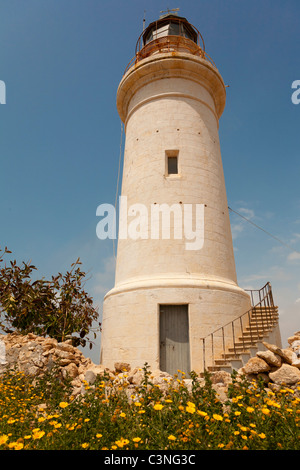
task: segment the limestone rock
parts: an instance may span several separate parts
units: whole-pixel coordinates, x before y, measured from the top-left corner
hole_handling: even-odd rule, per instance
[[[269,376],[272,381],[276,384],[283,385],[283,384],[288,385],[293,385],[300,381],[300,370],[297,368],[291,365],[287,364],[282,364],[282,366],[277,370],[273,372],[269,373]]]
[[[118,374],[119,373],[126,371],[130,371],[131,369],[131,367],[129,363],[123,362],[117,362],[114,364],[115,370]]]
[[[263,341],[263,345],[269,350],[275,354],[279,355],[286,363],[291,364],[292,360],[291,356],[287,350],[284,350],[275,345],[268,343]]]
[[[247,375],[252,374],[257,374],[271,370],[269,364],[264,360],[258,357],[253,357],[251,358],[250,358],[246,365],[245,364],[242,368],[243,373]]]
[[[69,363],[68,365],[62,368],[61,372],[64,379],[68,377],[69,377],[73,379],[77,377],[79,372],[78,371],[78,367],[73,363]]]
[[[256,354],[256,356],[262,359],[266,362],[271,366],[273,366],[280,367],[282,362],[281,357],[277,354],[276,354],[269,350],[265,351],[258,351]]]

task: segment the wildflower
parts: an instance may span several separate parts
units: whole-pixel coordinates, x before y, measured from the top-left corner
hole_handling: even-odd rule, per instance
[[[0,436],[0,445],[5,444],[7,442],[8,438],[8,437],[7,435],[4,435]]]
[[[139,402],[135,402],[134,405],[137,407],[139,407],[143,405]]]
[[[174,435],[170,435],[169,437],[168,435],[168,439],[172,441],[176,440],[176,437]]]
[[[145,413],[145,410],[142,409],[138,411],[138,414],[142,414]]]
[[[188,406],[186,406],[186,410],[187,412],[192,414],[195,413],[196,409],[195,410],[195,405],[193,403],[189,402],[188,401]]]
[[[269,409],[265,407],[266,408],[262,408],[262,410],[261,410],[263,414],[268,415],[270,414],[270,410]]]
[[[122,448],[123,446],[128,444],[130,442],[128,441],[130,440],[126,439],[121,438],[120,440],[114,442],[118,445],[117,446]]]
[[[254,408],[249,406],[246,408],[246,410],[249,414],[250,413],[254,412]]]
[[[261,433],[257,435],[262,439],[265,439],[266,437],[267,436],[263,433]]]
[[[14,424],[12,423],[16,422],[16,420],[12,418],[10,418],[7,422],[7,424]]]
[[[140,437],[136,437],[131,440],[136,443],[137,443],[141,441],[141,438]]]
[[[223,448],[225,445],[221,443],[219,444],[218,445],[219,448]]]
[[[184,410],[184,407],[181,405],[179,405],[178,408],[181,412],[182,411]]]
[[[121,412],[120,415],[120,417],[125,418],[126,416],[127,415],[123,412]]]
[[[213,414],[213,418],[218,421],[223,421],[223,417],[217,414]]]
[[[83,443],[81,447],[85,449],[89,447],[89,443]]]
[[[60,402],[59,405],[61,408],[66,408],[69,404],[66,402]]]
[[[161,410],[163,407],[163,405],[161,404],[156,404],[152,407],[156,410]]]
[[[102,436],[102,434],[101,433],[97,433],[96,436],[97,438],[101,438]]]
[[[38,439],[42,438],[45,434],[45,432],[44,431],[40,431],[39,429],[35,430],[32,431],[34,431],[33,434],[33,439]]]
[[[197,410],[197,414],[199,414],[201,416],[206,417],[207,415],[207,413],[203,411],[199,410]]]

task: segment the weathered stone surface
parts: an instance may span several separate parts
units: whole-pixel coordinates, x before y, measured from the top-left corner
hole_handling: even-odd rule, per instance
[[[131,369],[131,367],[129,363],[123,362],[117,362],[114,364],[115,370],[118,373],[126,371],[130,371]]]
[[[288,385],[293,385],[300,381],[300,370],[297,368],[291,365],[287,364],[282,364],[282,366],[277,370],[269,374],[270,379],[276,384],[283,385],[283,384]]]
[[[77,377],[79,372],[78,371],[78,367],[73,363],[69,363],[67,366],[63,367],[61,371],[62,373],[63,378],[65,378],[69,377],[73,379]]]
[[[277,354],[276,354],[269,350],[265,351],[259,351],[256,353],[257,357],[258,357],[262,359],[270,365],[280,367],[282,362],[282,361],[281,357]]]
[[[270,370],[270,367],[268,363],[262,359],[258,357],[251,357],[245,366],[242,367],[242,371],[246,374],[256,374],[268,371]]]
[[[291,356],[287,351],[282,349],[277,346],[263,341],[263,345],[269,350],[275,354],[279,355],[284,361],[284,362],[291,364],[292,361]]]

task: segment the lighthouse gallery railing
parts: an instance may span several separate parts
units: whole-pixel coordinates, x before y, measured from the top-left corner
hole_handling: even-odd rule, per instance
[[[248,311],[209,334],[205,337],[201,338],[203,351],[203,369],[207,370],[207,360],[209,355],[211,366],[214,366],[216,359],[226,358],[226,356],[230,356],[229,347],[235,356],[240,352],[237,348],[237,338],[242,346],[243,351],[246,351],[249,346],[249,342],[255,344],[255,341],[262,337],[262,333],[266,331],[274,325],[274,320],[276,316],[271,285],[268,281],[261,289],[255,290],[246,290],[250,295],[252,307]],[[249,338],[246,340],[244,333],[246,327],[248,327],[248,332]]]

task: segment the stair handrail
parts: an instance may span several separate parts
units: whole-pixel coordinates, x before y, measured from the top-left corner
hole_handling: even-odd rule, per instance
[[[204,337],[199,339],[202,341],[203,351],[203,369],[206,370],[206,353],[205,340],[210,337],[211,339],[212,357],[212,361],[214,364],[214,336],[218,332],[222,331],[223,353],[225,357],[227,347],[224,332],[224,328],[232,324],[232,339],[232,345],[236,354],[235,343],[235,339],[234,322],[239,321],[241,326],[243,347],[245,348],[243,334],[242,318],[248,315],[248,325],[250,325],[251,315],[256,308],[260,307],[264,307],[267,314],[266,318],[267,328],[271,323],[274,317],[270,318],[274,311],[274,307],[275,307],[273,298],[272,289],[270,282],[267,282],[262,288],[258,289],[245,289],[245,291],[250,292],[251,304],[251,308],[239,316],[210,333]],[[259,300],[254,306],[254,295],[255,291],[258,295]],[[261,311],[261,319],[264,331],[264,319]],[[258,332],[258,323],[256,317],[256,322],[257,334]],[[250,336],[252,342],[252,331],[250,326]],[[229,341],[227,339],[227,344]]]

